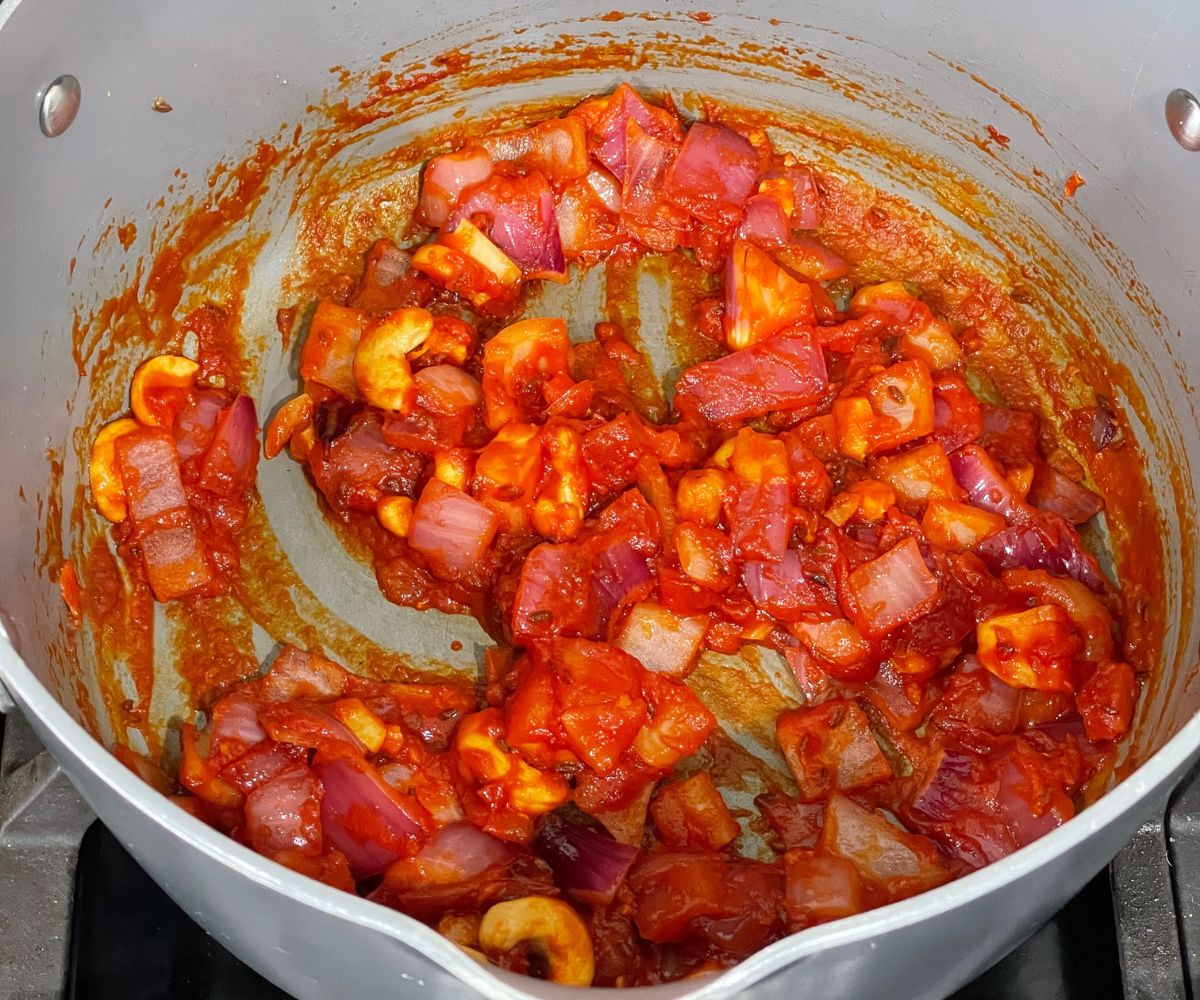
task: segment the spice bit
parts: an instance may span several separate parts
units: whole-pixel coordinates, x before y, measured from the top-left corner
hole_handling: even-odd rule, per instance
[[[1011,139],[1006,135],[1000,132],[994,125],[988,124],[986,127],[987,132],[992,141],[1004,148],[1008,147]]]
[[[1073,198],[1078,189],[1086,184],[1085,179],[1077,172],[1073,172],[1066,180],[1064,184],[1064,195],[1068,198]]]
[[[168,113],[172,111],[173,107],[166,99],[161,96],[157,96],[154,100],[151,107],[155,112],[164,113]]]

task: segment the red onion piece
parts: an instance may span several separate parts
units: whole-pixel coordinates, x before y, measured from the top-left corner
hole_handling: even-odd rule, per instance
[[[915,796],[905,815],[918,827],[940,840],[950,853],[976,868],[1001,859],[1016,850],[1019,844],[1010,829],[999,802],[1000,780],[985,758],[961,749],[945,748],[940,751],[936,767],[923,787]]]
[[[736,234],[736,238],[752,240],[765,247],[774,248],[785,246],[790,236],[790,225],[787,217],[776,199],[764,194],[756,194],[747,199],[744,206],[743,217]]]
[[[554,193],[543,176],[535,172],[525,177],[519,190],[523,197],[513,197],[511,187],[503,180],[476,187],[459,203],[447,220],[446,230],[451,232],[460,220],[484,216],[489,222],[486,235],[530,278],[561,277],[565,272],[565,263],[556,215]]]
[[[755,606],[783,622],[796,622],[805,612],[838,610],[829,605],[828,595],[806,578],[800,553],[792,548],[785,552],[780,562],[750,560],[743,563],[741,572],[743,584]]]
[[[433,882],[442,883],[460,882],[474,877],[494,865],[507,863],[516,854],[512,846],[492,836],[470,823],[456,822],[447,825],[438,830],[412,859],[421,865],[423,877]]]
[[[173,430],[180,462],[185,462],[207,450],[218,419],[229,402],[228,394],[220,390],[203,390],[194,394],[189,403],[176,414]]]
[[[976,445],[966,445],[948,456],[956,480],[969,496],[971,503],[984,510],[1001,515],[1011,523],[1020,518],[1026,507],[998,466],[988,453]]]
[[[321,818],[323,789],[320,780],[302,764],[294,764],[248,794],[245,804],[246,831],[252,847],[262,853],[287,850],[310,856],[320,855],[323,845]]]
[[[608,210],[614,214],[619,212],[622,204],[622,190],[620,182],[608,171],[598,166],[593,166],[587,174],[586,179],[588,185]]]
[[[753,191],[758,177],[758,154],[747,139],[725,126],[696,121],[688,130],[678,155],[668,175],[665,190],[671,200],[702,221],[718,221],[731,210],[740,208]]]
[[[311,748],[339,744],[354,752],[362,752],[363,746],[355,735],[322,704],[297,700],[289,702],[271,703],[262,706],[259,712],[259,719],[269,736],[275,741]]]
[[[266,733],[258,719],[258,706],[249,695],[238,692],[221,699],[213,706],[207,731],[210,735],[211,745],[214,752],[230,744],[239,744],[244,750],[252,747],[266,738]]]
[[[764,483],[738,482],[727,508],[730,525],[730,535],[737,558],[778,562],[784,559],[791,530],[789,510],[790,486],[785,479],[774,479]]]
[[[1029,797],[1039,795],[1039,790],[1031,784],[1029,777],[1017,762],[1015,754],[1001,751],[993,756],[999,777],[999,785],[997,799],[999,809],[1018,846],[1025,846],[1048,833],[1070,818],[1070,813],[1065,815],[1052,806],[1035,815]]]
[[[650,582],[652,578],[651,570],[644,555],[640,553],[631,541],[623,539],[600,551],[595,559],[591,580],[591,587],[599,635],[605,635],[608,622],[614,612],[629,595]]]
[[[264,739],[263,741],[221,769],[219,776],[246,794],[286,771],[307,763],[308,749],[296,745]]]
[[[879,637],[928,610],[939,593],[937,580],[927,567],[915,539],[907,538],[880,556],[856,567],[848,576],[848,587],[853,594],[859,612],[858,623],[867,637]]]
[[[266,701],[281,702],[299,698],[323,700],[339,697],[345,692],[349,684],[351,675],[344,668],[320,655],[303,650],[291,645],[284,645],[259,684],[258,694]]]
[[[1103,509],[1103,501],[1098,495],[1062,473],[1048,466],[1038,466],[1027,499],[1038,509],[1056,514],[1073,524],[1084,523]]]
[[[850,272],[850,265],[846,260],[817,240],[806,236],[793,236],[790,241],[787,248],[777,256],[795,271],[814,281],[830,281],[844,276]]]
[[[376,875],[399,858],[407,856],[412,841],[423,833],[422,826],[406,809],[402,800],[382,779],[371,766],[356,758],[318,755],[311,767],[324,786],[325,793],[321,803],[321,820],[327,842],[345,855],[356,880]]]
[[[571,897],[593,905],[611,902],[639,854],[638,848],[618,842],[606,832],[579,824],[572,824],[552,814],[543,824],[533,845],[535,851],[553,870],[555,883]]]
[[[662,200],[664,186],[677,151],[674,145],[642,130],[635,124],[630,127],[627,142],[627,155],[626,168],[621,186],[622,197],[621,208],[623,213],[638,216],[648,215]]]
[[[250,488],[254,482],[259,453],[257,438],[258,424],[254,402],[250,396],[240,393],[218,419],[212,440],[203,460],[198,484],[206,490],[228,496],[235,496]]]
[[[791,180],[795,205],[791,221],[793,229],[806,230],[813,230],[819,227],[821,218],[819,189],[813,172],[805,167],[784,168],[783,174]]]
[[[470,573],[485,555],[498,529],[499,520],[494,512],[462,491],[436,479],[431,479],[425,486],[414,510],[408,541],[411,548],[425,556],[434,572],[444,579],[458,579]]]
[[[795,327],[742,350],[693,366],[682,373],[676,385],[676,401],[680,409],[693,408],[713,423],[732,423],[771,412],[799,409],[819,401],[828,390],[828,377],[824,357],[809,328]]]
[[[1101,395],[1097,406],[1079,411],[1086,419],[1086,426],[1093,443],[1099,452],[1111,446],[1120,446],[1123,442],[1123,431],[1113,411],[1111,403]]]
[[[167,431],[156,428],[147,428],[131,432],[118,439],[115,448],[127,499],[129,522],[138,532],[142,558],[150,585],[157,600],[163,602],[190,594],[209,591],[215,581],[205,548],[190,514],[173,437]],[[175,526],[163,527],[173,520]]]
[[[609,107],[593,129],[592,137],[595,142],[593,154],[598,161],[610,170],[618,180],[625,180],[627,156],[627,139],[630,121],[635,122],[644,133],[673,142],[678,142],[680,130],[677,120],[666,110],[648,105],[628,84],[621,84],[608,100]]]
[[[423,408],[442,415],[453,415],[477,406],[482,400],[482,392],[479,382],[459,367],[447,364],[440,364],[421,369],[413,375],[417,386],[418,402]]]
[[[707,616],[681,616],[653,602],[641,601],[631,608],[615,644],[640,662],[647,670],[681,678],[690,671],[700,651],[709,623]]]
[[[435,157],[427,165],[424,171],[418,213],[430,227],[439,228],[445,225],[464,191],[486,181],[492,176],[493,168],[492,159],[485,149],[472,148]]]
[[[151,530],[154,526],[151,522],[168,512],[188,507],[188,503],[182,480],[177,452],[172,437],[163,430],[147,429],[125,435],[116,443],[116,452],[122,471],[130,521],[137,528]]]
[[[542,543],[531,550],[522,565],[512,613],[512,627],[514,635],[520,641],[557,635],[592,634],[590,600],[564,600],[562,595],[584,592],[590,599],[590,588],[585,592],[591,567],[581,547],[571,543],[563,544]]]
[[[1053,575],[1072,577],[1097,592],[1105,591],[1107,582],[1094,557],[1088,553],[1074,528],[1056,514],[1033,510],[1021,523],[1011,525],[980,543],[976,551],[993,572],[1019,567],[1045,570]]]

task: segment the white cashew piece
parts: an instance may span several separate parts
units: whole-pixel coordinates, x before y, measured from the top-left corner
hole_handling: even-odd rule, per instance
[[[530,896],[495,904],[484,915],[479,932],[479,944],[487,954],[494,955],[505,952],[525,941],[546,960],[549,981],[568,985],[587,986],[591,984],[594,973],[594,950],[587,928],[582,919],[570,905],[558,899],[541,896]]]

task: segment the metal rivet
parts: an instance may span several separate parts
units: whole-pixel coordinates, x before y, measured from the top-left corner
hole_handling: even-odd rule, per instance
[[[78,112],[81,99],[81,88],[78,79],[74,75],[66,74],[58,77],[46,87],[40,96],[39,105],[39,123],[42,133],[48,137],[56,137],[65,132],[73,122]]]
[[[1175,89],[1168,96],[1165,103],[1165,113],[1168,126],[1172,135],[1181,146],[1190,151],[1200,151],[1200,102],[1190,91],[1183,89]]]

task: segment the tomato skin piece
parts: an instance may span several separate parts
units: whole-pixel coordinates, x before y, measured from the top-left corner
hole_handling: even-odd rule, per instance
[[[835,789],[851,790],[865,787],[892,778],[892,770],[872,735],[866,715],[856,703],[847,699],[835,698],[816,706],[785,711],[776,718],[776,738],[799,788],[801,800],[809,803],[822,798]]]
[[[745,241],[736,241],[729,253],[725,281],[724,333],[727,346],[736,351],[750,347],[789,327],[800,324],[810,325],[816,322],[810,286],[791,275],[762,250]]]
[[[649,855],[632,870],[628,878],[636,900],[635,921],[642,936],[657,943],[680,942],[692,936],[733,957],[746,955],[781,935],[784,929],[783,909],[784,881],[779,866],[718,854],[695,852],[663,852]]]
[[[715,851],[723,848],[740,835],[741,829],[719,793],[711,775],[706,771],[701,771],[683,780],[671,783],[661,790],[652,802],[650,808],[659,837],[667,847],[676,850],[696,850]]]
[[[1124,662],[1107,660],[1098,664],[1079,690],[1076,700],[1088,739],[1095,741],[1107,741],[1118,740],[1128,733],[1131,726],[1138,695],[1138,683],[1132,667]]]
[[[631,750],[639,759],[652,768],[667,770],[699,749],[717,725],[715,717],[689,688],[660,674],[644,671],[641,679],[642,693],[650,707],[650,715],[635,738]]]
[[[641,690],[642,666],[629,655],[606,644],[578,640],[558,639],[551,644],[549,651],[557,681],[559,716],[567,746],[594,771],[604,775],[615,768],[623,752],[629,748],[647,716],[648,707]]]
[[[485,406],[485,423],[490,430],[496,431],[513,422],[526,421],[537,416],[544,403],[540,389],[541,384],[555,376],[568,374],[569,342],[565,323],[560,319],[537,318],[518,321],[500,331],[484,345],[482,388]]]
[[[1025,611],[996,616],[979,623],[976,630],[979,661],[988,669],[1012,686],[1051,692],[1073,693],[1076,689],[1074,657],[1082,645],[1068,616],[1057,604],[1043,604]]]
[[[847,859],[812,850],[794,849],[786,852],[783,857],[786,886],[785,903],[790,929],[797,930],[862,912],[866,907],[865,893],[857,868]]]

